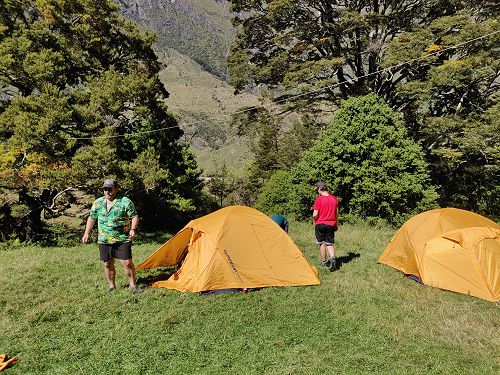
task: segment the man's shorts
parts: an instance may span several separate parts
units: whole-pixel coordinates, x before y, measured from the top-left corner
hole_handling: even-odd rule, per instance
[[[114,258],[125,260],[132,259],[131,241],[126,243],[106,244],[99,244],[100,260],[106,262]]]
[[[317,244],[321,244],[332,245],[334,244],[335,231],[336,227],[334,226],[323,224],[318,224],[316,225],[315,226],[315,233]]]

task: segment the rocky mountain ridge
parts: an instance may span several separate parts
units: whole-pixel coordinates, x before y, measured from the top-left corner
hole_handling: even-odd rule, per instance
[[[125,17],[133,20],[142,26],[156,33],[157,37],[157,48],[161,51],[172,48],[189,57],[202,66],[205,70],[227,80],[227,69],[225,59],[235,35],[231,22],[231,15],[228,2],[221,0],[207,0],[203,1],[189,0],[116,0],[121,8],[121,12]]]

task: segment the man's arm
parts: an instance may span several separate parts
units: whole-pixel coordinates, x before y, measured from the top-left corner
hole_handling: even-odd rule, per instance
[[[335,231],[339,230],[338,229],[338,218],[339,214],[338,207],[337,205],[335,212]]]
[[[316,221],[319,213],[319,211],[315,209],[313,212],[313,217],[314,221]]]
[[[82,240],[83,243],[87,243],[89,238],[90,232],[91,231],[95,221],[95,219],[94,219],[89,216],[87,220],[86,226]]]
[[[139,219],[138,215],[137,215],[133,217],[131,221],[131,228],[129,232],[129,238],[132,239],[135,237],[137,228],[139,224]]]

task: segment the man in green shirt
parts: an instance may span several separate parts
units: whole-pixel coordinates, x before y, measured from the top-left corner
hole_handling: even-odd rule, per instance
[[[120,259],[124,272],[128,279],[130,288],[133,293],[141,293],[143,290],[136,285],[136,279],[135,266],[132,260],[131,242],[135,236],[137,228],[139,223],[139,219],[134,205],[130,199],[119,194],[118,184],[115,180],[109,179],[103,183],[104,196],[97,199],[92,205],[82,240],[83,243],[88,243],[90,232],[96,220],[98,221],[98,239],[100,258],[104,265],[104,272],[109,286],[108,291],[111,292],[116,288],[115,279],[116,272],[114,262],[115,258]]]

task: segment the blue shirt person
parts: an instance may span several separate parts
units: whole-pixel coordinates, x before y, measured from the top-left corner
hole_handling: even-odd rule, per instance
[[[288,219],[285,216],[276,214],[269,217],[277,224],[287,233],[288,233],[289,225]]]

